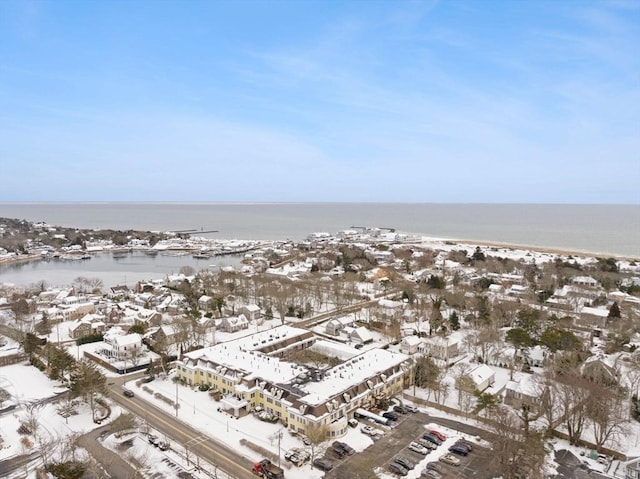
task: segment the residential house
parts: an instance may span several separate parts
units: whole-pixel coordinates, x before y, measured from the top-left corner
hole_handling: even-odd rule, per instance
[[[452,336],[446,337],[435,336],[428,338],[424,338],[424,340],[418,347],[418,352],[444,361],[448,361],[457,356],[459,351],[460,339]]]
[[[423,343],[423,339],[417,336],[413,335],[411,336],[407,336],[403,338],[400,344],[400,352],[404,354],[411,355],[417,353],[419,346]]]
[[[581,371],[583,376],[588,379],[599,384],[611,386],[619,384],[619,373],[613,366],[608,365],[602,358],[595,357],[588,358],[582,366]]]
[[[609,312],[609,308],[583,307],[580,311],[579,316],[576,320],[576,324],[581,326],[598,329],[605,329]]]
[[[640,458],[634,458],[624,464],[625,468],[625,472],[624,479],[640,479]]]
[[[70,338],[77,339],[94,334],[100,333],[104,331],[106,326],[104,320],[104,316],[95,314],[88,314],[70,324],[69,329]]]
[[[121,360],[129,358],[141,353],[143,350],[142,336],[138,333],[126,334],[121,334],[121,330],[116,333],[116,331],[112,332],[113,328],[104,336],[105,347],[100,350],[100,353],[106,356]]]
[[[213,298],[207,295],[202,295],[198,300],[198,308],[203,311],[211,311],[213,307],[213,304],[212,300]]]
[[[495,373],[491,367],[485,364],[479,364],[474,366],[465,373],[474,383],[477,390],[481,392],[494,384],[495,380]]]
[[[262,315],[260,307],[254,304],[247,304],[249,305],[244,305],[238,308],[238,314],[244,315],[248,321],[256,321],[260,319]]]
[[[224,332],[231,333],[237,332],[244,329],[248,329],[249,325],[249,321],[247,319],[243,314],[238,316],[226,317],[221,319],[217,327],[217,329]]]
[[[373,337],[368,329],[364,326],[360,326],[360,327],[353,329],[349,335],[349,339],[357,344],[367,344],[373,341]]]
[[[537,410],[541,403],[541,396],[543,393],[543,389],[541,386],[540,379],[537,375],[529,374],[521,374],[517,380],[507,382],[505,389],[504,399],[504,403],[518,410],[527,405],[531,411]]]
[[[525,349],[523,352],[523,357],[528,364],[532,367],[544,367],[545,364],[550,354],[549,350],[543,346],[538,345]]]
[[[334,318],[327,322],[325,326],[325,333],[334,336],[339,336],[344,329],[348,327],[353,327],[355,320],[355,315],[348,315],[337,318]]]
[[[175,343],[178,333],[175,327],[171,325],[162,325],[157,328],[153,331],[150,331],[145,337],[150,338],[149,342],[153,345],[157,344],[162,343],[166,345],[171,345]]]

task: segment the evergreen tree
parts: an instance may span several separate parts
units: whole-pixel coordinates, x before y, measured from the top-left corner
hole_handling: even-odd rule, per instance
[[[608,317],[609,318],[621,318],[621,312],[619,306],[617,302],[613,302],[609,310]]]
[[[450,315],[449,320],[449,322],[451,330],[455,331],[459,329],[460,327],[459,322],[459,318],[456,312],[455,311]]]

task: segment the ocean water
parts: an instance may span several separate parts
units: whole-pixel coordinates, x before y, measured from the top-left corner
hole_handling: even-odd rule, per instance
[[[46,222],[53,225],[84,228],[101,228],[161,231],[194,229],[200,231],[219,230],[202,236],[230,239],[234,238],[271,240],[280,239],[301,240],[310,232],[324,231],[332,233],[354,226],[387,227],[399,231],[455,240],[494,242],[537,247],[557,248],[570,251],[640,257],[640,205],[571,205],[529,204],[334,203],[66,203],[0,203],[0,216]]]

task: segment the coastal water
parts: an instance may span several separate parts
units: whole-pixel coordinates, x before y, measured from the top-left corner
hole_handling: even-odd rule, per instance
[[[46,222],[50,224],[70,227],[128,229],[159,231],[196,229],[201,231],[214,230],[220,231],[204,236],[228,239],[302,239],[311,232],[320,231],[334,232],[353,226],[389,227],[400,231],[442,238],[515,244],[529,246],[556,248],[565,250],[627,256],[640,256],[640,205],[466,204],[327,203],[260,203],[254,204],[232,203],[0,203],[0,216]]]
[[[117,285],[127,285],[131,287],[138,281],[164,278],[169,274],[178,274],[183,267],[192,267],[196,272],[205,269],[213,269],[226,266],[233,266],[237,268],[241,264],[242,256],[235,255],[218,256],[207,259],[194,259],[191,254],[161,253],[155,256],[150,256],[141,251],[136,251],[119,255],[108,253],[100,253],[92,255],[91,259],[83,260],[70,260],[53,259],[46,261],[35,261],[7,264],[0,264],[0,283],[10,283],[25,287],[29,287],[43,281],[50,287],[63,287],[71,285],[77,277],[96,278],[102,280],[104,288],[108,288]]]
[[[16,218],[68,227],[125,230],[165,231],[196,230],[195,236],[201,231],[218,230],[218,233],[202,233],[205,237],[227,239],[301,240],[311,232],[324,231],[332,233],[354,226],[369,226],[393,228],[398,231],[454,240],[493,242],[598,254],[640,257],[640,205],[533,205],[455,204],[289,203],[282,204],[200,203],[0,203],[0,217]],[[101,278],[105,286],[134,283],[140,279],[153,279],[177,272],[185,265],[199,270],[214,262],[221,266],[239,263],[240,257],[222,257],[204,261],[187,256],[160,255],[152,257],[138,251],[119,259],[107,254],[94,256],[91,260],[66,262],[38,262],[0,266],[0,283],[13,283],[28,286],[44,279],[49,285],[67,285],[79,276]]]

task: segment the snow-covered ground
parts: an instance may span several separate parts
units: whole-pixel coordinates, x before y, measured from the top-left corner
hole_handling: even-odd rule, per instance
[[[0,368],[0,385],[14,397],[2,405],[3,409],[15,403],[16,408],[0,415],[0,433],[2,440],[0,447],[0,461],[36,449],[38,444],[28,447],[20,440],[25,437],[18,433],[19,426],[31,417],[37,419],[39,435],[52,446],[48,453],[61,456],[70,452],[64,440],[72,434],[83,434],[99,426],[94,424],[88,407],[80,403],[75,406],[75,414],[65,418],[59,412],[60,406],[42,401],[64,390],[35,368],[23,363]],[[282,425],[263,422],[251,415],[238,419],[218,410],[218,405],[207,393],[185,386],[178,386],[179,413],[178,419],[237,450],[243,456],[256,461],[262,458],[261,454],[240,443],[242,438],[278,455],[277,436],[282,433],[280,451],[282,458],[288,449],[304,446],[299,438],[292,436]],[[103,445],[116,451],[126,458],[133,457],[142,465],[148,477],[174,477],[177,471],[188,471],[198,478],[205,478],[207,474],[195,472],[193,465],[194,457],[188,463],[181,448],[176,444],[168,451],[162,451],[148,443],[146,434],[155,432],[141,423],[138,430],[122,437],[110,435],[103,438]],[[436,424],[425,424],[425,430],[436,429],[447,436],[447,441],[435,451],[425,457],[408,475],[408,479],[416,479],[427,462],[437,460],[460,436],[477,443],[476,438]],[[592,450],[570,446],[567,441],[553,440],[551,444],[555,450],[568,449],[594,470],[606,472],[607,466],[599,463]],[[282,464],[288,479],[310,479],[322,477],[323,473],[308,465],[298,468],[283,459]],[[346,436],[340,439],[358,451],[364,450],[373,443],[370,437],[362,433],[359,428],[349,429]],[[175,383],[169,378],[159,378],[143,386],[174,399],[176,392]],[[134,390],[137,399],[146,401],[173,414],[175,410],[130,381],[128,386]],[[421,409],[433,416],[462,421],[461,417],[430,408]],[[376,471],[381,478],[394,477],[383,467]],[[122,413],[118,406],[111,404],[112,410],[111,419]],[[557,465],[549,458],[547,472],[551,474]],[[200,466],[210,472],[215,468],[201,460]],[[123,450],[121,444],[131,438],[133,443]],[[639,428],[634,428],[633,437],[640,437]],[[464,420],[469,423],[483,427],[474,420]],[[455,392],[448,402],[455,403]],[[226,477],[218,471],[220,479]],[[317,456],[324,452],[319,448]],[[635,443],[629,443],[632,450]]]

